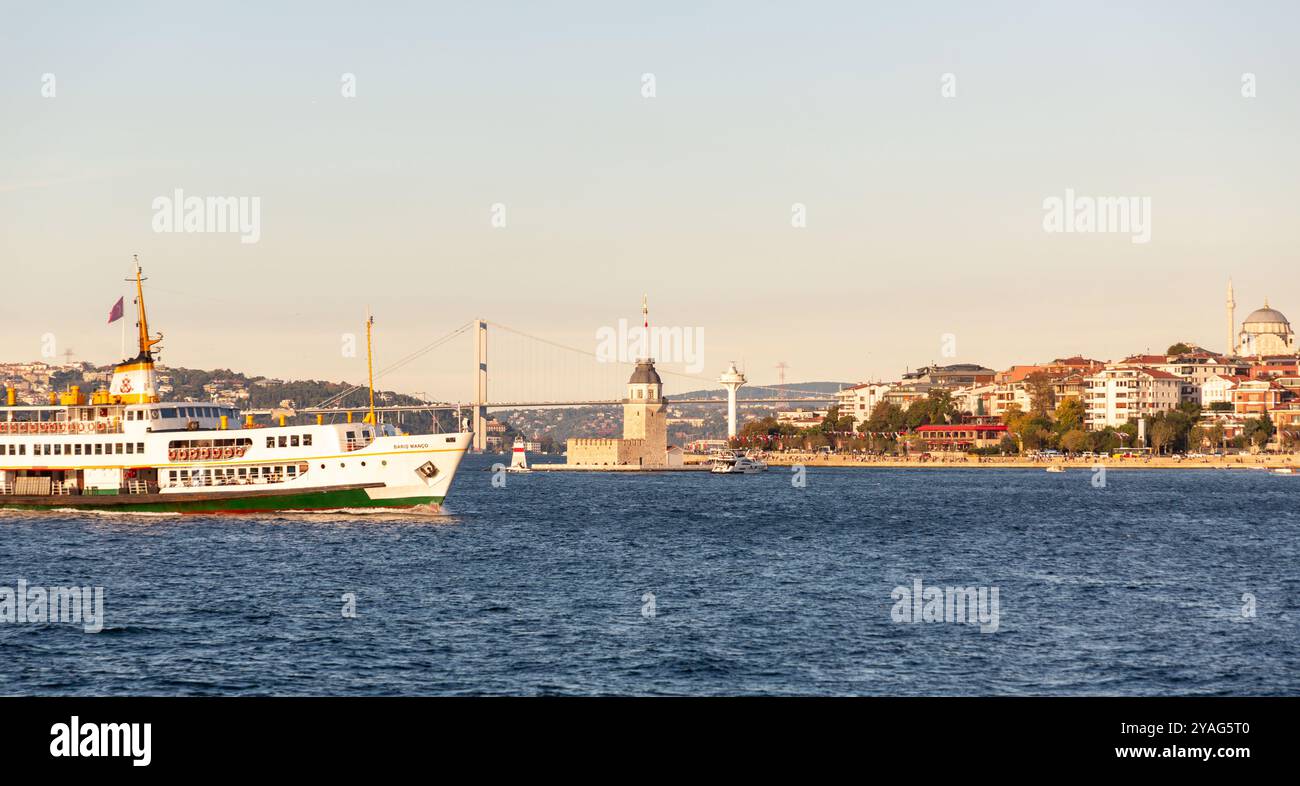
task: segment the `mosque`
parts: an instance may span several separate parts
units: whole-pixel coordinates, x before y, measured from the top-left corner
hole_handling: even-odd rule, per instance
[[[1286,317],[1280,312],[1270,307],[1266,298],[1263,307],[1252,312],[1243,321],[1240,331],[1236,331],[1235,314],[1235,299],[1231,281],[1229,281],[1227,292],[1227,314],[1228,338],[1230,354],[1245,357],[1259,357],[1279,355],[1293,355],[1298,353],[1296,335]]]

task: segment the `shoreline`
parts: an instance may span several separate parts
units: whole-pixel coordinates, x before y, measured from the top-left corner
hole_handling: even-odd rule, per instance
[[[1275,468],[1294,468],[1300,471],[1300,455],[1250,456],[1179,460],[1168,457],[1138,458],[1105,458],[1038,460],[1015,457],[933,457],[928,459],[891,457],[875,457],[865,458],[852,456],[804,454],[769,454],[761,458],[771,466],[790,466],[797,465],[823,467],[886,468],[1038,469],[1045,471],[1048,467],[1057,466],[1069,469],[1090,470],[1098,465],[1110,469],[1184,469],[1188,470],[1241,469],[1271,470]]]

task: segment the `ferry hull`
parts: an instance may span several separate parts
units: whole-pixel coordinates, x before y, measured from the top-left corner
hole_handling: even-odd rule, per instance
[[[407,509],[420,508],[436,513],[445,498],[440,496],[373,497],[369,490],[376,486],[363,486],[235,494],[140,495],[0,497],[0,509],[39,511],[67,510],[120,513],[233,514],[364,509]]]

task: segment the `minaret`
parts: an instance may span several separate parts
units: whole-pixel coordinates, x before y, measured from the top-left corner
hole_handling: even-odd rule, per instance
[[[731,361],[728,370],[721,375],[720,382],[728,391],[728,438],[734,438],[737,434],[737,401],[736,396],[738,388],[747,382],[745,375],[737,370],[735,363]]]
[[[1227,354],[1234,357],[1237,353],[1237,349],[1235,337],[1235,301],[1232,283],[1231,279],[1229,279],[1227,290],[1227,298],[1226,302],[1227,312]]]

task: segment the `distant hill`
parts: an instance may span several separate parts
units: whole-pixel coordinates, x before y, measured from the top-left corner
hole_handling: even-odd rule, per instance
[[[174,401],[219,402],[233,405],[241,409],[273,409],[288,401],[296,408],[314,407],[343,393],[354,386],[348,383],[319,380],[284,380],[250,376],[228,369],[204,370],[160,365],[156,367],[161,399]],[[103,386],[114,366],[95,367],[84,363],[80,368],[62,369],[50,376],[49,384],[40,387],[63,391],[76,384],[87,393]],[[424,431],[432,425],[432,413],[413,412],[387,416],[386,420],[410,431]],[[421,399],[394,391],[376,389],[376,404],[398,406],[423,404]],[[356,409],[368,406],[368,391],[362,388],[354,391],[337,404]],[[438,413],[442,431],[454,428],[454,412]],[[45,390],[40,390],[31,402],[43,400]],[[296,422],[306,422],[307,417],[299,417]]]
[[[762,398],[777,395],[778,390],[790,395],[801,393],[834,393],[843,388],[851,386],[858,383],[817,381],[819,382],[806,382],[766,385],[747,384],[739,389],[738,396],[743,398],[747,397]],[[706,389],[666,394],[670,401],[674,398],[726,398],[726,389]],[[756,393],[746,393],[757,389]]]

